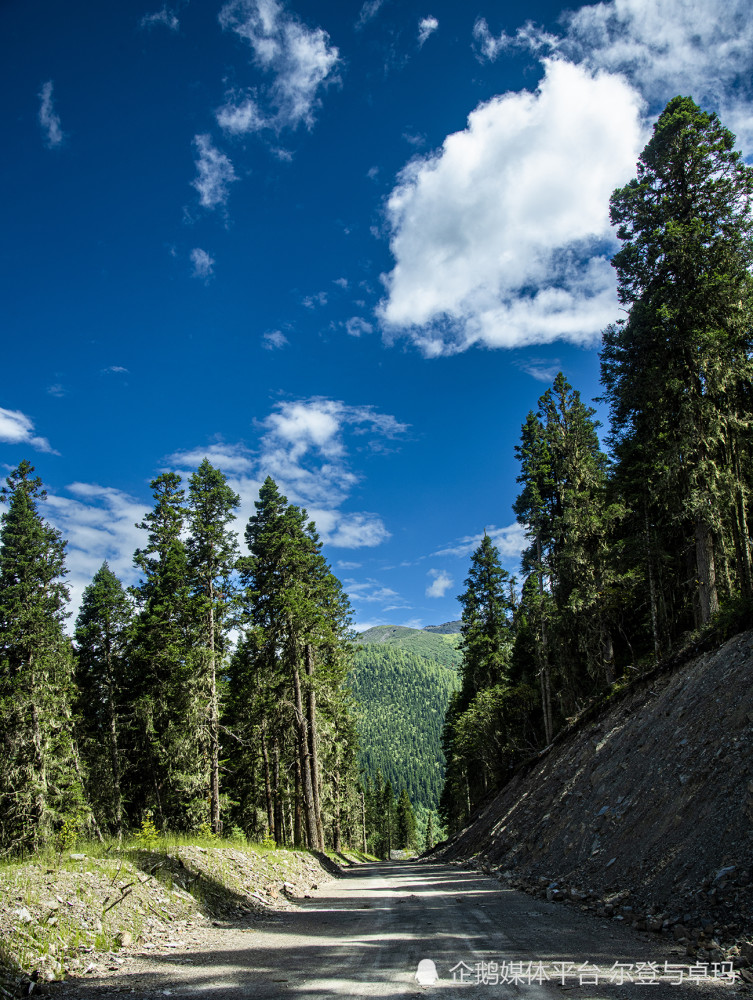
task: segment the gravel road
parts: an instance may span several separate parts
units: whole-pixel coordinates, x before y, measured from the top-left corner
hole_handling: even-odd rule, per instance
[[[78,977],[53,988],[59,1000],[83,1000],[118,993],[143,998],[208,996],[215,1000],[353,997],[475,996],[482,1000],[561,1000],[562,996],[586,1000],[712,1000],[751,996],[750,987],[723,982],[711,967],[695,967],[695,983],[689,979],[689,959],[666,942],[613,921],[601,920],[565,905],[542,902],[502,886],[494,879],[454,865],[396,862],[357,866],[325,885],[291,909],[252,920],[201,929],[165,954],[129,955],[121,967],[100,978]],[[420,960],[433,961],[439,978],[433,984],[431,966],[420,984],[416,976]],[[664,962],[683,968],[666,972]]]

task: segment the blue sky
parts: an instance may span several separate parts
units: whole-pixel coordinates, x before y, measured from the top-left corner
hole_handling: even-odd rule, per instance
[[[519,427],[559,368],[587,400],[598,395],[598,333],[620,316],[609,259],[616,246],[608,221],[608,195],[630,179],[654,118],[672,95],[689,94],[734,130],[747,157],[753,152],[753,27],[748,0],[617,0],[568,9],[542,0],[524,3],[370,0],[365,3],[261,0],[90,3],[7,0],[0,8],[2,149],[0,463],[7,470],[29,457],[50,491],[46,514],[69,539],[68,561],[74,601],[105,557],[126,584],[135,580],[130,557],[142,540],[135,524],[150,505],[149,480],[167,468],[190,474],[206,454],[243,497],[241,532],[266,474],[317,521],[329,560],[350,594],[359,628],[379,623],[426,625],[455,619],[471,552],[485,529],[495,537],[508,569],[516,571],[523,532],[512,520]]]

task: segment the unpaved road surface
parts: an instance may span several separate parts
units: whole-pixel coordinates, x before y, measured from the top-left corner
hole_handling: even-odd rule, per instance
[[[689,977],[689,960],[677,947],[613,921],[600,920],[564,905],[542,902],[501,886],[496,880],[452,865],[397,862],[359,866],[325,885],[295,908],[271,916],[200,930],[167,954],[133,955],[104,978],[78,977],[53,988],[57,1000],[86,1000],[116,993],[147,1000],[204,996],[217,1000],[353,997],[477,997],[481,1000],[560,1000],[564,997],[580,1000],[731,1000],[752,995],[750,987],[723,982],[711,967],[696,967],[694,982]],[[421,985],[415,976],[421,959],[434,962],[439,978],[431,985]],[[665,970],[664,962],[683,968]]]

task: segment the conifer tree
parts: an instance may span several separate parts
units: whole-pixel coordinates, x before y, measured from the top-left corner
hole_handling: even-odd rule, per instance
[[[681,554],[690,545],[695,555],[694,588],[698,623],[706,623],[719,606],[717,568],[725,537],[734,536],[739,587],[750,594],[751,552],[746,513],[750,486],[743,471],[749,461],[751,408],[749,388],[753,371],[751,307],[751,267],[753,263],[753,171],[734,148],[734,137],[713,114],[702,112],[689,97],[675,97],[665,108],[639,161],[636,178],[611,196],[611,217],[623,246],[613,259],[621,302],[629,309],[628,319],[605,331],[601,375],[611,407],[615,447],[624,477],[642,490],[648,536],[664,508],[678,531],[671,555],[677,562],[675,592],[685,571]]]
[[[132,614],[132,606],[120,582],[105,561],[84,592],[74,634],[77,653],[76,681],[77,691],[78,725],[82,755],[87,765],[89,797],[100,825],[110,829],[120,837],[124,826],[124,807],[121,775],[123,770],[124,752],[129,748],[123,741],[128,729],[127,705],[128,701],[127,650]]]
[[[155,504],[138,526],[149,533],[146,546],[137,550],[133,559],[143,576],[133,592],[138,608],[129,655],[131,695],[134,715],[133,784],[127,790],[136,822],[147,812],[153,812],[160,828],[195,829],[205,820],[205,795],[208,782],[205,709],[206,702],[201,683],[198,649],[201,641],[201,623],[191,589],[186,549],[181,536],[186,515],[185,496],[179,475],[165,472],[151,483]]]
[[[189,575],[197,598],[195,606],[203,622],[202,660],[205,665],[203,672],[208,692],[207,716],[208,722],[210,798],[210,823],[213,834],[221,831],[219,757],[220,751],[218,678],[232,620],[234,585],[232,577],[238,557],[237,535],[229,526],[234,519],[234,511],[240,504],[240,497],[231,490],[224,475],[205,458],[194,475],[189,479],[188,518],[189,537],[187,543]]]
[[[30,849],[49,841],[55,829],[67,819],[73,820],[84,811],[80,775],[72,734],[71,707],[73,659],[70,643],[63,630],[68,594],[65,584],[64,541],[59,532],[42,519],[38,507],[47,497],[29,462],[24,460],[8,477],[0,497],[8,506],[0,521],[0,765],[0,850]]]

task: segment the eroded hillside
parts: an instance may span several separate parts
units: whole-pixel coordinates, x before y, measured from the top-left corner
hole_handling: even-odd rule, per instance
[[[645,681],[596,720],[573,731],[518,774],[440,854],[447,859],[473,858],[484,866],[496,869],[514,884],[553,899],[575,899],[602,915],[673,935],[693,954],[717,960],[722,950],[752,931],[753,875],[753,632],[746,632],[671,672]]]

